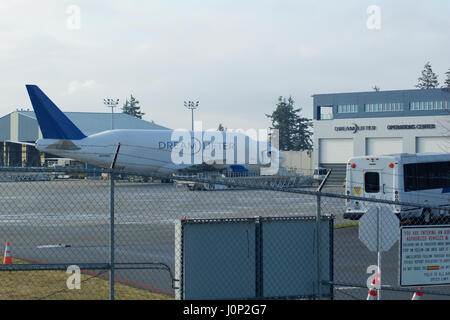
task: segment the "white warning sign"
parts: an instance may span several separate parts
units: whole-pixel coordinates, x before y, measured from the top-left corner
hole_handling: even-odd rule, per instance
[[[418,227],[402,227],[400,241],[400,286],[422,286],[445,285],[450,285],[450,226],[422,226]]]

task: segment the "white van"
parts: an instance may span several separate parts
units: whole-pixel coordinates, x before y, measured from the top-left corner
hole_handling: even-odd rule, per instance
[[[443,209],[426,209],[393,205],[393,211],[401,220],[409,218],[420,218],[422,223],[427,224],[433,216],[448,216],[450,212],[450,154],[425,153],[423,154],[399,154],[376,156],[377,155],[353,157],[347,162],[345,190],[347,195],[370,198],[418,204],[428,206],[439,207]],[[347,199],[344,219],[358,220],[367,210],[368,202]]]

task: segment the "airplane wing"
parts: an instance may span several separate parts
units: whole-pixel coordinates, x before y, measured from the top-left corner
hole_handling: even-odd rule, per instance
[[[37,145],[34,143],[22,142],[18,141],[6,140],[6,142],[17,144],[26,145],[35,147]]]

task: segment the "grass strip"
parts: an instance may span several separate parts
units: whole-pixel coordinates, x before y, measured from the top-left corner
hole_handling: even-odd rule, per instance
[[[0,272],[0,300],[105,300],[109,299],[109,281],[100,277],[108,274],[108,270],[98,270],[88,273],[81,273],[80,277],[81,283],[80,289],[68,289],[67,285],[67,281],[71,275],[63,271],[6,271]],[[118,300],[173,300],[169,296],[130,286],[116,281],[115,286],[115,298]],[[13,264],[29,264],[28,262],[17,258],[13,258]]]

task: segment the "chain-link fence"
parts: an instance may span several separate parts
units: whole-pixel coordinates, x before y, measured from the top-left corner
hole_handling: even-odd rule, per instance
[[[145,175],[129,172],[103,170],[61,169],[57,172],[48,169],[0,168],[0,241],[6,244],[4,262],[0,269],[0,299],[172,299],[196,285],[204,298],[240,288],[241,298],[336,299],[366,299],[370,282],[382,290],[377,292],[384,299],[410,299],[420,285],[408,278],[411,272],[420,271],[434,283],[449,284],[450,270],[445,269],[450,259],[450,241],[445,226],[449,226],[448,208],[355,197],[346,194],[344,187],[325,187],[320,193],[313,187],[271,178],[174,176]],[[450,286],[424,288],[424,298],[450,299]],[[347,204],[356,200],[367,212],[360,220],[349,220]],[[414,212],[398,221],[391,218],[404,209]],[[210,229],[196,231],[194,222],[211,225]],[[193,225],[194,229],[180,231],[176,224]],[[184,261],[180,264],[180,247]]]

